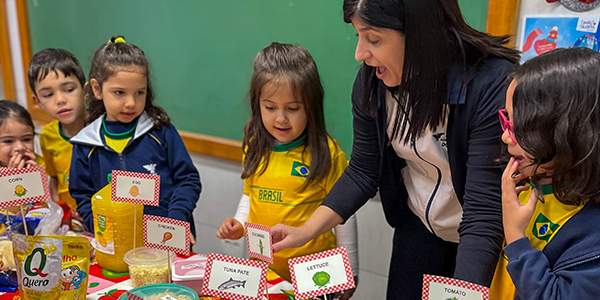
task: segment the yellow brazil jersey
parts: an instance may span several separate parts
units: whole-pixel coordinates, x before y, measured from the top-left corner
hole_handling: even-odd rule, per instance
[[[74,211],[76,211],[76,204],[74,199],[70,196],[68,188],[69,180],[69,172],[73,146],[69,141],[69,138],[64,135],[60,129],[59,122],[55,119],[44,127],[40,134],[40,144],[43,157],[46,163],[46,170],[48,175],[52,177],[56,177],[58,181],[58,192],[61,200],[65,202]]]
[[[529,240],[533,248],[541,250],[548,244],[560,229],[567,221],[584,207],[584,203],[578,206],[574,205],[566,205],[557,200],[552,192],[551,185],[542,185],[541,190],[543,195],[544,201],[537,204],[536,209],[525,231],[525,234]],[[516,291],[509,274],[506,269],[508,262],[506,255],[502,252],[498,263],[496,269],[490,290],[490,300],[513,300],[515,296]],[[519,200],[522,204],[526,204],[531,192],[531,187],[528,183],[530,189],[519,194]]]
[[[245,180],[244,193],[250,197],[250,203],[249,222],[271,227],[279,223],[295,227],[303,225],[317,208],[347,167],[347,158],[335,140],[327,139],[332,160],[332,166],[329,172],[324,178],[314,181],[303,190],[302,188],[310,171],[310,154],[304,145],[304,138],[282,145],[276,145],[270,156],[268,165],[264,173],[260,174],[260,171]],[[333,232],[329,231],[300,247],[288,249],[274,254],[274,262],[270,267],[282,277],[290,282],[288,259],[336,248],[336,240]],[[262,163],[257,170],[263,170],[264,165]]]

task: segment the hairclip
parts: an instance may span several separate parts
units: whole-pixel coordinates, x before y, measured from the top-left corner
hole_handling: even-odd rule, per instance
[[[119,37],[115,39],[114,38],[114,42],[112,38],[109,40],[107,44],[116,43],[126,43],[126,42],[123,37]]]

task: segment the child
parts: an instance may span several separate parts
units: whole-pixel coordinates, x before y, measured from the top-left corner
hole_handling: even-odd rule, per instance
[[[49,48],[36,53],[29,64],[28,75],[28,81],[33,94],[34,102],[55,120],[46,125],[40,133],[40,144],[43,157],[46,164],[46,170],[50,178],[49,186],[53,200],[63,207],[65,213],[64,220],[69,223],[71,211],[76,211],[76,204],[74,199],[70,196],[68,188],[70,161],[73,147],[69,140],[83,128],[86,114],[83,95],[83,87],[85,83],[85,77],[82,69],[76,57],[66,50]]]
[[[6,100],[0,100],[0,167],[19,168],[23,168],[39,166],[43,166],[44,162],[42,158],[34,153],[34,125],[30,115],[25,108],[14,102]]]
[[[77,203],[77,209],[87,227],[93,230],[93,215],[91,207],[91,196],[109,183],[106,176],[114,170],[122,170],[160,175],[160,195],[159,206],[145,206],[144,214],[166,217],[190,223],[192,235],[196,236],[192,213],[198,200],[201,189],[199,175],[178,133],[163,109],[153,104],[154,94],[149,80],[150,76],[149,64],[143,51],[134,45],[126,43],[122,37],[113,37],[108,44],[101,46],[95,53],[89,74],[89,83],[85,88],[85,96],[89,103],[88,110],[88,125],[77,135],[70,140],[74,144],[69,191]]]
[[[250,93],[252,116],[246,126],[243,144],[245,156],[242,177],[245,181],[244,192],[235,218],[227,218],[219,228],[217,236],[222,239],[240,239],[244,234],[244,221],[271,227],[279,223],[295,226],[301,226],[320,204],[347,166],[347,159],[336,141],[329,137],[326,131],[323,110],[323,90],[316,65],[308,51],[301,47],[287,44],[273,43],[258,54],[254,63],[254,73],[251,80]],[[330,230],[300,248],[288,249],[274,254],[273,270],[286,280],[290,281],[288,259],[336,248],[336,237]],[[338,241],[339,246],[347,245],[355,276],[357,270],[356,221],[354,217],[347,222],[345,231],[339,226],[338,236],[343,235],[351,243]]]
[[[600,233],[598,226],[600,221],[600,138],[600,53],[584,48],[558,49],[527,61],[516,72],[507,93],[506,110],[500,110],[500,117],[504,132],[502,139],[507,145],[511,158],[502,177],[503,222],[506,241],[506,245],[493,281],[490,299],[597,299],[600,292]],[[532,183],[521,187],[515,184],[528,177]]]

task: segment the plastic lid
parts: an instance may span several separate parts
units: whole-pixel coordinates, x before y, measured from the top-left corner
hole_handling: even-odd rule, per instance
[[[166,264],[168,259],[167,251],[143,247],[139,247],[128,251],[124,256],[124,260],[128,265],[151,264]],[[173,260],[175,256],[175,252],[170,252],[171,260]]]
[[[205,275],[206,264],[207,260],[206,258],[202,259],[189,259],[178,261],[173,263],[172,274],[173,281],[198,280],[203,279]]]
[[[182,295],[190,297],[190,299],[197,300],[199,299],[198,294],[191,289],[187,287],[174,284],[168,284],[164,283],[162,284],[150,285],[133,289],[130,292],[145,299],[146,298],[152,296],[158,295],[162,295],[168,291],[168,295],[172,297],[176,297]],[[126,300],[127,298],[126,292],[117,299],[122,300]]]

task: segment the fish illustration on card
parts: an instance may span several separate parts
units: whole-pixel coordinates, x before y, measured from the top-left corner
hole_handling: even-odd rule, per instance
[[[245,288],[245,284],[246,282],[245,280],[241,281],[237,280],[233,280],[231,277],[230,279],[224,282],[218,286],[218,290],[225,290],[239,288],[237,287]]]

